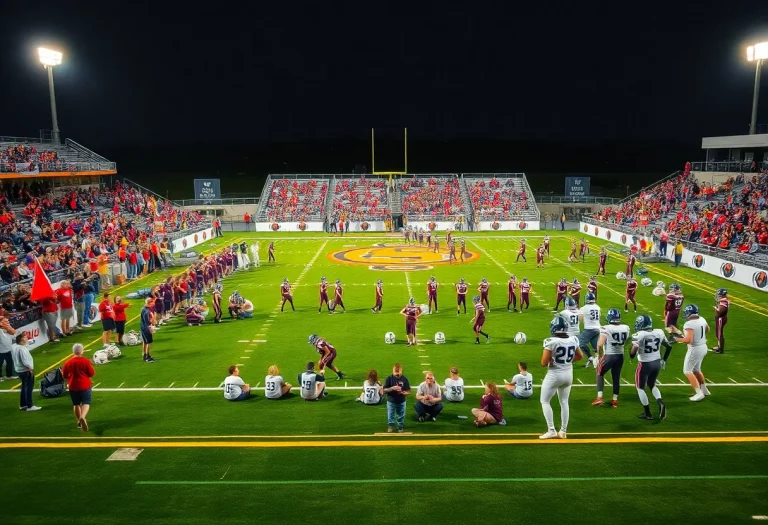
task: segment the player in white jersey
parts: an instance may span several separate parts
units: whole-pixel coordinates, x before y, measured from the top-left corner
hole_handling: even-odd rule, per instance
[[[224,381],[224,398],[230,401],[238,401],[246,399],[251,395],[250,388],[239,375],[239,371],[236,365],[229,366],[229,376],[226,377]]]
[[[610,308],[606,316],[608,324],[601,328],[596,355],[598,362],[596,369],[597,397],[591,406],[599,406],[603,404],[603,392],[605,380],[605,375],[609,370],[611,374],[613,398],[610,404],[615,409],[618,405],[618,398],[620,390],[621,372],[623,367],[625,346],[630,337],[630,328],[625,324],[621,324],[621,315],[619,310],[615,308]]]
[[[548,369],[541,388],[540,400],[548,431],[541,435],[539,439],[566,438],[569,419],[569,406],[568,401],[573,380],[573,362],[583,359],[583,355],[579,347],[578,338],[567,334],[568,327],[564,318],[557,314],[550,324],[550,331],[553,337],[546,339],[543,344],[543,351],[540,364]],[[555,429],[553,411],[549,401],[557,393],[561,409],[561,425],[559,433]]]
[[[701,370],[702,362],[707,353],[706,336],[710,329],[706,320],[699,316],[699,309],[697,305],[693,304],[684,307],[683,314],[686,321],[683,328],[684,333],[673,327],[669,327],[681,337],[675,337],[675,342],[684,343],[689,346],[685,357],[683,371],[694,390],[694,395],[688,398],[692,401],[699,401],[710,394],[705,382],[705,378]]]
[[[598,344],[601,328],[600,322],[601,316],[601,310],[599,306],[595,304],[596,298],[592,292],[586,294],[586,304],[580,309],[579,313],[580,319],[583,323],[584,328],[579,337],[579,346],[588,358],[585,368],[589,367],[590,364],[597,369],[598,351]],[[595,352],[595,356],[591,356],[590,343]]]
[[[647,315],[639,315],[635,322],[635,328],[637,332],[633,337],[633,344],[629,354],[631,358],[637,357],[639,362],[635,375],[635,384],[640,401],[644,408],[644,412],[637,417],[643,419],[652,420],[648,397],[645,391],[646,386],[650,389],[659,406],[659,420],[664,420],[666,416],[666,407],[662,399],[660,391],[656,385],[656,381],[660,370],[664,367],[671,350],[671,345],[667,340],[664,333],[661,329],[653,329],[651,317]],[[663,359],[661,358],[660,351],[661,346],[665,347],[666,351]]]
[[[455,366],[450,368],[450,377],[444,381],[444,399],[450,402],[462,402],[464,399],[464,380],[459,375],[459,370]]]
[[[517,399],[529,399],[533,393],[533,376],[527,371],[527,363],[521,361],[518,364],[519,373],[514,376],[510,382],[505,381],[506,385],[505,384],[506,389],[511,395]]]
[[[565,319],[568,326],[567,334],[569,335],[578,337],[580,333],[580,326],[579,309],[575,300],[568,296],[565,300],[566,309],[562,310],[559,315]]]
[[[302,372],[298,376],[301,398],[308,401],[315,401],[322,397],[326,397],[325,388],[325,377],[315,372],[315,362],[308,362],[306,371]]]
[[[383,388],[380,381],[378,379],[377,371],[373,369],[369,371],[367,378],[364,382],[363,386],[363,390],[361,394],[356,400],[367,405],[378,405],[381,401],[383,393]]]
[[[268,370],[268,374],[265,378],[265,397],[268,399],[278,399],[290,392],[292,385],[285,382],[282,376],[281,376],[277,365],[271,365]]]

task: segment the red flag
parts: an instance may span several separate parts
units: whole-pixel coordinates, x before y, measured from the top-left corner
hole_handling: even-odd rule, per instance
[[[33,284],[30,296],[30,301],[37,301],[48,298],[55,297],[54,291],[50,281],[38,260],[35,256],[34,261],[34,277]]]

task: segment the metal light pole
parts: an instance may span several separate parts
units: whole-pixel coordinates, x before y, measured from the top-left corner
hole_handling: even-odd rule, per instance
[[[62,53],[41,47],[38,48],[39,58],[45,69],[47,68],[52,119],[52,139],[55,144],[60,144],[60,133],[58,124],[53,73],[53,67],[62,64]]]
[[[757,118],[761,72],[763,62],[768,56],[768,42],[761,42],[747,48],[747,59],[751,62],[756,62],[756,68],[754,88],[750,129],[749,134],[752,135],[756,134]]]

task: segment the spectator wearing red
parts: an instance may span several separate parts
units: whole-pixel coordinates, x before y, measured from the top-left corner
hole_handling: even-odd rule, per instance
[[[41,302],[43,317],[46,324],[49,341],[54,342],[58,342],[57,333],[57,328],[56,324],[58,317],[58,311],[59,309],[56,296],[43,299]]]
[[[115,315],[109,292],[104,292],[103,296],[103,300],[99,305],[98,309],[100,314],[103,332],[102,335],[102,341],[105,349],[110,344],[111,334],[115,329]]]
[[[113,305],[114,318],[115,322],[115,329],[117,337],[117,344],[122,346],[123,337],[127,320],[127,318],[125,310],[131,306],[130,303],[124,303],[121,296],[117,296]]]
[[[244,224],[245,222],[246,231],[250,231],[250,228],[251,216],[246,212],[244,216]]]
[[[74,294],[70,280],[64,280],[55,292],[60,306],[61,330],[63,336],[68,336],[73,335],[73,331],[71,327],[71,322],[74,316]]]
[[[95,374],[94,368],[91,364],[90,360],[83,356],[84,349],[83,345],[78,343],[73,346],[73,356],[64,365],[62,369],[62,375],[67,380],[69,393],[72,401],[74,414],[78,427],[87,432],[89,427],[86,418],[90,408],[91,400],[92,378]]]

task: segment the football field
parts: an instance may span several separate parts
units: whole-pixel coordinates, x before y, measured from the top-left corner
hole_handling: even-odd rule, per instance
[[[18,384],[0,383],[0,472],[4,500],[15,501],[0,523],[36,523],[55,512],[59,523],[207,523],[225,518],[232,523],[305,521],[309,517],[343,524],[368,520],[410,523],[426,518],[475,523],[493,512],[502,520],[508,511],[523,519],[579,523],[611,520],[622,523],[705,521],[745,522],[768,515],[768,359],[760,335],[768,320],[768,295],[697,271],[663,264],[647,264],[652,282],[680,283],[687,304],[696,303],[712,328],[708,346],[714,346],[714,290],[727,286],[731,302],[725,355],[709,354],[702,364],[712,395],[697,404],[687,399],[693,393],[681,370],[686,346],[676,344],[659,382],[669,414],[664,422],[637,419],[641,409],[634,386],[635,362],[625,361],[618,408],[590,406],[596,395],[594,369],[575,365],[568,440],[539,441],[546,428],[537,394],[545,371],[539,364],[543,340],[548,337],[556,284],[562,277],[585,284],[596,271],[600,241],[593,239],[585,262],[567,262],[571,240],[580,232],[553,232],[545,269],[535,269],[535,251],[545,232],[466,234],[467,262],[451,264],[425,247],[405,246],[400,235],[232,234],[199,247],[204,253],[231,242],[260,243],[261,265],[224,279],[224,298],[236,290],[255,304],[254,318],[188,327],[179,317],[156,332],[152,353],[158,362],[143,363],[140,346],[122,348],[123,357],[96,368],[89,434],[76,428],[68,397],[34,400],[44,409],[35,413],[18,412]],[[404,434],[387,434],[386,407],[355,403],[368,370],[376,369],[382,382],[398,361],[414,389],[431,370],[440,385],[456,365],[466,384],[466,401],[446,406],[436,422],[418,423],[410,397]],[[311,333],[327,339],[339,352],[335,363],[347,376],[338,382],[328,370],[328,397],[312,404],[295,395],[273,402],[260,395],[238,404],[224,401],[220,387],[230,365],[237,364],[246,383],[262,388],[268,366],[276,364],[286,381],[293,384],[307,363],[320,357],[306,341]],[[517,362],[527,361],[536,388],[529,401],[503,397],[507,425],[475,429],[469,409],[478,406],[485,382],[503,383],[517,373]],[[604,311],[617,307],[631,329],[637,314],[623,312],[625,283],[614,276],[625,269],[624,257],[610,250],[606,277],[599,276],[598,303]],[[62,364],[75,341],[87,344],[88,356],[101,347],[97,325],[78,336],[34,350],[36,373]],[[419,318],[417,346],[405,346],[405,319],[399,312],[413,296],[419,304],[427,304],[426,283],[432,275],[439,281],[439,311]],[[490,343],[473,344],[471,300],[482,277],[490,281],[490,306],[484,330],[491,335]],[[318,284],[323,277],[343,284],[346,313],[318,313]],[[533,283],[530,309],[522,313],[507,312],[507,283],[510,273]],[[638,314],[647,312],[661,329],[664,300],[642,286],[637,290]],[[454,285],[462,276],[469,283],[468,312],[457,315]],[[296,311],[281,312],[279,287],[284,277],[292,282]],[[135,461],[106,461],[117,449],[142,449]],[[384,280],[383,311],[373,314],[375,280]],[[125,293],[154,284],[162,275],[154,274],[115,292]],[[528,240],[527,262],[515,261],[522,236]],[[138,300],[128,312],[130,329],[138,329]],[[275,242],[276,263],[266,263],[266,245]],[[433,343],[435,332],[444,332],[446,344]],[[526,344],[514,344],[515,333],[526,333]],[[396,344],[385,344],[384,334],[395,332]],[[559,427],[559,404],[553,399],[555,420]],[[604,397],[612,396],[609,375]]]

